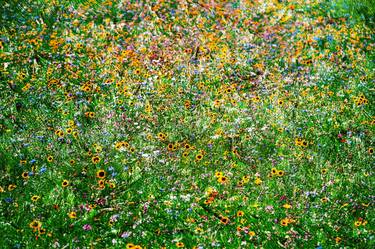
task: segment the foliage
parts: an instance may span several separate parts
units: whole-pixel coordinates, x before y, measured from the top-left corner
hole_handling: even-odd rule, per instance
[[[373,197],[374,127],[373,89],[374,69],[374,33],[370,27],[338,13],[336,7],[327,1],[185,1],[73,1],[63,0],[15,1],[2,5],[2,23],[0,39],[0,231],[2,236],[0,248],[307,248],[373,248],[374,201]],[[22,7],[27,11],[17,12]]]

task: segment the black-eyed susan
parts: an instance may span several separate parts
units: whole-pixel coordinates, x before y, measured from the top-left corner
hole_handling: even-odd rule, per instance
[[[307,147],[308,146],[308,142],[304,140],[303,140],[301,145],[304,147]]]
[[[66,187],[69,186],[69,181],[67,180],[63,180],[62,185],[62,187]]]
[[[271,172],[273,175],[277,174],[277,169],[276,168],[272,168],[271,171]]]
[[[191,101],[190,100],[186,100],[184,104],[185,108],[188,109],[191,107]]]
[[[237,211],[237,217],[241,217],[244,216],[244,212],[240,210],[241,211]]]
[[[216,178],[223,176],[223,172],[221,172],[217,171],[216,173],[215,171],[215,177],[218,177]]]
[[[282,227],[283,226],[288,226],[289,222],[289,219],[285,218],[286,219],[282,219],[280,223]]]
[[[106,172],[102,169],[98,170],[96,173],[96,177],[100,179],[101,179],[105,178],[106,174]]]
[[[328,198],[327,197],[323,197],[322,199],[321,197],[321,201],[324,203],[328,202]]]
[[[33,220],[30,224],[29,222],[29,227],[35,230],[39,229],[41,227],[42,223],[38,220]]]
[[[187,150],[191,148],[190,144],[186,143],[185,142],[184,147],[186,150]]]
[[[176,245],[176,247],[181,248],[183,248],[185,246],[183,242],[177,242]]]
[[[46,229],[45,228],[41,228],[41,226],[38,230],[39,235],[42,235],[46,233]]]
[[[222,184],[226,184],[228,182],[228,178],[225,176],[222,176],[218,177],[217,181]]]
[[[99,156],[96,156],[92,157],[91,161],[92,159],[92,163],[96,164],[100,162],[100,157]]]
[[[109,182],[108,186],[110,187],[108,188],[114,189],[116,186],[117,185],[113,182]]]
[[[296,138],[295,140],[295,144],[298,146],[302,146],[302,144],[303,140],[300,138]]]
[[[75,125],[75,124],[74,120],[69,120],[68,122],[68,126],[70,126],[71,127]]]
[[[60,137],[60,138],[64,136],[64,132],[62,130],[58,130],[56,134]]]
[[[163,133],[159,132],[161,133],[158,133],[158,136],[159,140],[164,141],[166,139],[167,135]]]
[[[115,147],[116,150],[120,150],[123,146],[123,143],[121,142],[116,142]]]
[[[220,220],[221,223],[225,225],[229,223],[229,218],[227,217],[221,217]]]
[[[8,191],[13,191],[17,186],[15,184],[12,184],[8,185]]]
[[[98,154],[99,153],[102,151],[102,147],[99,145],[98,144],[95,148],[95,150]]]
[[[73,212],[68,213],[69,218],[73,219],[77,218],[77,216],[76,212],[72,211]]]
[[[335,240],[336,244],[339,244],[342,240],[342,238],[340,237],[336,237]]]
[[[203,159],[203,155],[201,154],[197,154],[195,158],[196,158],[197,161],[201,161]]]
[[[321,173],[324,174],[325,174],[329,171],[328,170],[327,168],[323,168],[322,170],[321,168]]]
[[[72,159],[69,161],[70,165],[74,165],[75,164],[75,160],[73,159]]]
[[[27,172],[23,172],[22,174],[22,178],[26,180],[27,179],[29,178],[29,173]]]
[[[35,195],[31,197],[31,200],[34,202],[38,201],[40,198],[40,196]]]
[[[127,249],[133,249],[135,245],[132,243],[128,243],[126,246]]]
[[[285,172],[282,170],[277,170],[277,176],[279,176],[280,177],[285,175]]]
[[[53,162],[53,158],[54,160],[53,156],[49,155],[47,158],[48,163],[49,162]]]
[[[354,222],[354,226],[357,227],[358,227],[362,225],[362,221],[358,220]]]
[[[242,180],[244,183],[248,183],[250,180],[250,176],[248,175],[246,175],[242,177]]]
[[[374,153],[374,149],[373,148],[369,148],[368,151],[368,152],[370,155]]]

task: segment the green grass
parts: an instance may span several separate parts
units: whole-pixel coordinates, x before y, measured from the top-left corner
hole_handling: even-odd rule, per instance
[[[375,13],[375,1],[373,0],[339,0],[335,1],[332,1],[334,5],[334,9],[339,15],[343,15],[350,16],[350,18],[364,23],[372,28],[374,28],[375,20],[374,21]]]

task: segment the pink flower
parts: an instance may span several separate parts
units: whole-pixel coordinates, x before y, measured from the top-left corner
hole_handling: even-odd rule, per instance
[[[88,231],[92,229],[91,225],[87,224],[85,224],[84,226],[83,224],[83,229],[86,231]]]

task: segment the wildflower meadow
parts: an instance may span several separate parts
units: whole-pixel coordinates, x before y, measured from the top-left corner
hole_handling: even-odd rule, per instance
[[[281,0],[216,1],[186,0],[173,1],[127,0],[5,0],[1,4],[0,43],[0,248],[59,248],[63,249],[120,248],[129,249],[168,248],[263,248],[267,249],[286,248],[374,248],[374,148],[375,100],[374,87],[375,38],[373,18],[375,1]]]

